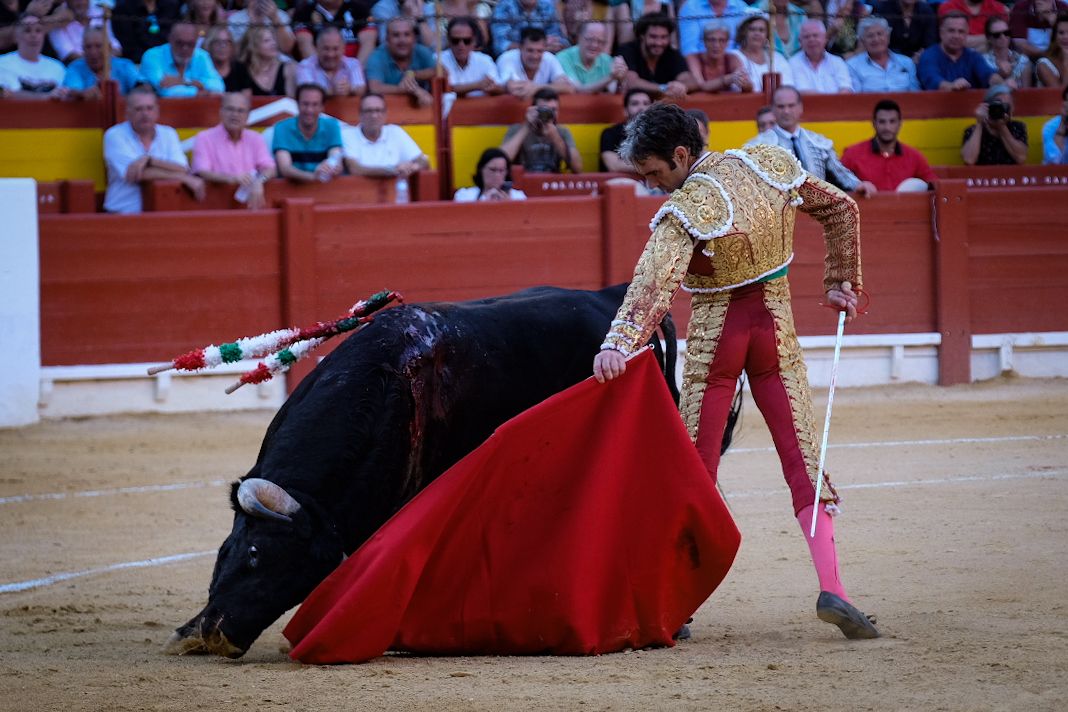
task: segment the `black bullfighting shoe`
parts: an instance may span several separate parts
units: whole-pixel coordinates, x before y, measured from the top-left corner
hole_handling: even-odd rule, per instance
[[[818,597],[816,609],[820,620],[837,625],[848,639],[871,639],[881,637],[874,624],[874,617],[866,615],[851,604],[835,594],[823,590]]]
[[[691,639],[692,635],[688,623],[692,622],[693,618],[689,618],[672,636],[674,640],[678,641]]]

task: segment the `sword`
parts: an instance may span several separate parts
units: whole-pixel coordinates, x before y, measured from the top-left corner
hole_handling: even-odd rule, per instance
[[[815,491],[815,496],[810,533],[810,538],[814,538],[815,534],[820,503],[821,488],[824,476],[824,469],[830,423],[839,364],[846,314],[844,308],[839,314],[829,389],[829,393],[818,466],[818,474]]]

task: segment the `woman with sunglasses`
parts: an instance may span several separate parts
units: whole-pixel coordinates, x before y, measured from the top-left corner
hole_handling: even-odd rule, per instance
[[[500,148],[488,148],[482,154],[478,162],[473,178],[475,186],[458,189],[454,196],[454,202],[525,200],[527,196],[521,191],[512,188],[510,169],[511,165],[507,155]]]
[[[505,89],[500,79],[496,64],[490,56],[476,50],[481,44],[481,35],[477,21],[473,17],[464,16],[451,19],[448,23],[445,34],[449,50],[441,54],[441,61],[448,77],[450,90],[460,96],[476,96],[502,94]]]
[[[1030,60],[1024,55],[1012,49],[1009,25],[1006,21],[998,17],[990,17],[987,22],[985,28],[988,50],[983,56],[987,63],[1001,76],[1005,83],[1013,89],[1030,87],[1032,83],[1032,66]]]
[[[216,70],[223,79],[226,92],[251,92],[252,85],[247,66],[236,58],[235,46],[227,24],[219,24],[211,27],[208,31],[203,43],[203,47],[208,53]]]

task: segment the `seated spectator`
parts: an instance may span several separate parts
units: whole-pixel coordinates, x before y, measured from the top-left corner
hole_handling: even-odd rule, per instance
[[[340,124],[335,118],[321,115],[326,96],[324,90],[318,84],[302,84],[297,87],[295,97],[298,107],[298,116],[283,120],[274,125],[271,147],[280,176],[300,182],[329,182],[341,174],[343,157]]]
[[[1064,163],[1063,156],[1066,146],[1066,136],[1068,136],[1068,85],[1061,91],[1062,103],[1060,114],[1052,118],[1044,124],[1042,130],[1043,152],[1043,164],[1053,164]]]
[[[443,44],[441,49],[447,50],[448,27],[451,20],[463,17],[473,19],[477,28],[476,36],[479,40],[476,49],[487,54],[491,53],[490,44],[489,20],[493,11],[492,4],[484,0],[442,0],[438,4],[434,5],[433,10],[427,13],[429,22],[437,21],[437,31]]]
[[[522,30],[519,48],[506,51],[497,60],[498,74],[507,92],[513,96],[524,99],[535,96],[542,88],[551,88],[556,93],[570,93],[576,91],[556,57],[547,51],[547,39],[542,29],[535,27],[529,27]]]
[[[248,69],[250,80],[250,88],[253,96],[292,96],[296,83],[296,63],[280,55],[276,32],[270,27],[256,26],[249,29],[242,38],[240,56]]]
[[[749,75],[742,69],[741,61],[737,55],[726,51],[730,44],[730,26],[722,20],[713,20],[704,27],[703,38],[704,52],[686,55],[687,65],[699,92],[716,93],[733,91],[752,92],[753,88]]]
[[[551,0],[499,0],[494,8],[490,24],[493,53],[498,56],[509,50],[518,48],[521,41],[520,35],[523,28],[534,27],[542,30],[546,37],[546,48],[553,54],[569,46],[569,42],[565,37],[557,12],[556,3]]]
[[[343,152],[346,166],[350,173],[359,175],[408,177],[417,171],[430,169],[427,157],[416,143],[400,126],[386,123],[387,109],[384,96],[368,92],[360,101],[360,118],[358,126],[342,128]]]
[[[460,202],[526,200],[527,196],[523,192],[512,187],[511,164],[506,154],[500,148],[488,148],[480,155],[473,178],[475,186],[458,189],[454,195],[454,201]]]
[[[191,23],[196,29],[198,48],[206,49],[203,43],[212,27],[226,24],[227,14],[220,5],[218,0],[187,0],[182,19]]]
[[[1053,26],[1059,14],[1068,14],[1068,3],[1063,0],[1019,0],[1012,5],[1009,22],[1014,49],[1024,54],[1035,63],[1050,47]]]
[[[375,21],[379,31],[378,46],[384,45],[386,41],[386,29],[388,21],[396,17],[403,17],[411,20],[415,29],[416,41],[429,48],[434,48],[434,26],[432,20],[434,9],[433,3],[429,3],[429,8],[425,8],[423,0],[376,0],[371,9],[371,16]]]
[[[679,10],[678,27],[680,52],[688,58],[706,52],[709,26],[726,29],[729,43],[743,19],[755,11],[743,0],[685,0]]]
[[[380,94],[409,94],[419,106],[429,106],[433,100],[426,83],[436,73],[436,60],[433,52],[423,45],[416,43],[414,23],[409,18],[396,17],[388,21],[386,44],[376,49],[367,61],[366,70],[369,91]]]
[[[228,92],[222,96],[219,125],[196,134],[192,157],[192,171],[207,182],[236,186],[239,190],[235,198],[243,194],[248,209],[259,209],[265,206],[263,183],[276,175],[274,161],[262,136],[258,133],[246,128],[251,105],[249,96],[242,92]]]
[[[185,20],[173,23],[167,44],[151,48],[145,51],[141,61],[141,72],[145,78],[157,91],[161,97],[191,97],[204,93],[221,93],[225,89],[223,80],[215,69],[211,58],[206,51],[196,48],[197,39],[195,26]]]
[[[594,20],[593,0],[562,0],[559,6],[559,11],[562,21],[565,37],[572,47],[578,42],[583,25]]]
[[[643,89],[629,89],[624,96],[623,104],[624,112],[624,121],[613,125],[603,130],[600,137],[600,151],[599,172],[611,172],[637,173],[632,164],[622,159],[617,152],[625,136],[624,130],[627,123],[636,116],[649,107],[653,102],[649,93]]]
[[[229,14],[227,20],[231,35],[239,46],[248,30],[257,27],[269,28],[275,36],[276,43],[280,52],[287,55],[292,53],[296,45],[295,35],[291,27],[289,15],[280,9],[274,0],[249,0],[246,6]]]
[[[828,0],[827,8],[828,22],[828,50],[834,54],[847,58],[852,57],[858,50],[859,35],[858,37],[859,24],[863,19],[869,16],[871,11],[868,5],[860,0]]]
[[[917,71],[922,89],[952,91],[986,87],[1001,82],[1001,77],[994,72],[978,52],[965,46],[968,29],[968,18],[960,12],[941,16],[939,28],[940,42],[924,51],[919,61]]]
[[[767,48],[768,44],[769,24],[768,19],[762,15],[751,15],[743,20],[739,25],[735,39],[738,49],[734,51],[748,77],[754,92],[761,92],[763,88],[763,76],[772,71],[781,74],[782,85],[791,85],[793,81],[792,71],[786,57],[776,51],[773,55]],[[774,69],[770,66],[774,55]]]
[[[558,124],[559,96],[552,88],[543,88],[534,94],[533,105],[527,109],[524,123],[510,126],[505,135],[501,148],[513,163],[519,162],[529,172],[561,172],[561,162],[574,173],[582,173],[582,159],[574,140],[568,128]]]
[[[683,97],[691,90],[697,89],[697,85],[682,55],[670,46],[672,34],[675,30],[675,22],[663,13],[642,16],[634,26],[637,39],[620,47],[619,54],[627,64],[628,70],[625,82],[626,88],[643,88],[655,98],[666,97],[677,99]]]
[[[869,182],[880,191],[911,191],[918,180],[929,189],[937,179],[923,154],[916,149],[899,142],[898,137],[902,124],[900,107],[895,101],[885,99],[878,102],[874,108],[872,121],[875,132],[874,138],[850,146],[843,152],[841,163],[861,180]]]
[[[758,134],[773,129],[776,124],[775,115],[773,107],[769,105],[765,105],[758,109],[755,117]]]
[[[20,98],[61,99],[67,97],[68,91],[63,85],[66,68],[58,60],[41,55],[46,36],[44,26],[37,16],[25,11],[18,20],[15,36],[17,49],[0,56],[0,91],[4,96],[12,94]]]
[[[205,182],[189,172],[187,159],[181,147],[177,132],[171,127],[158,124],[159,104],[154,90],[148,84],[138,84],[126,96],[126,120],[109,128],[104,134],[103,153],[107,174],[107,185],[104,202],[105,211],[113,213],[140,213],[142,209],[141,182],[147,180],[178,180],[198,199],[203,200],[205,193]]]
[[[662,14],[675,19],[675,5],[673,0],[608,0],[608,4],[605,19],[610,35],[609,46],[617,47],[635,40],[634,23],[637,19],[647,14]],[[697,17],[705,17],[703,14]]]
[[[305,58],[315,55],[314,38],[324,25],[334,25],[341,31],[345,46],[345,55],[359,59],[362,66],[366,68],[370,57],[377,45],[378,30],[371,20],[370,11],[371,3],[360,0],[299,0],[292,13],[292,20],[299,56]]]
[[[889,46],[890,29],[886,19],[872,16],[863,19],[858,28],[861,45],[865,51],[846,60],[854,90],[858,92],[879,93],[913,91],[920,90],[916,67],[913,61],[907,56],[890,51]]]
[[[481,44],[480,30],[475,18],[462,16],[452,18],[448,23],[446,33],[449,49],[441,54],[441,62],[447,74],[450,89],[459,96],[471,96],[494,95],[502,93],[505,89],[498,73],[496,64],[490,56],[475,49]]]
[[[1038,85],[1048,87],[1062,87],[1068,85],[1068,15],[1064,15],[1057,18],[1054,24],[1050,46],[1046,54],[1035,63]]]
[[[210,28],[203,42],[203,48],[211,58],[214,68],[223,80],[225,92],[251,91],[251,80],[246,65],[237,58],[235,45],[227,25],[221,24]]]
[[[0,4],[0,54],[13,51],[17,48],[16,37],[17,25],[21,15],[26,14],[36,17],[42,26],[46,35],[67,25],[71,22],[74,16],[65,3],[55,0],[3,0]]]
[[[943,18],[950,14],[960,13],[968,20],[968,26],[966,36],[965,47],[981,52],[986,51],[985,25],[989,18],[997,17],[1007,22],[1009,18],[1007,7],[997,0],[945,0],[938,6],[938,16]]]
[[[701,137],[703,147],[707,150],[709,135],[709,117],[705,112],[699,109],[687,109],[685,113],[693,118],[697,124],[699,133]]]
[[[614,92],[622,80],[626,77],[627,69],[625,62],[620,58],[613,58],[606,53],[608,32],[606,26],[600,22],[589,21],[582,25],[578,33],[577,44],[561,51],[556,56],[564,71],[579,93],[587,93]]]
[[[793,86],[781,86],[773,93],[773,109],[776,121],[776,125],[751,140],[745,145],[771,144],[780,146],[793,153],[806,170],[817,177],[831,182],[844,190],[855,192],[859,195],[869,195],[877,191],[870,182],[861,180],[840,162],[830,139],[801,127],[800,122],[803,112],[802,96]]]
[[[917,62],[923,50],[937,42],[937,17],[933,8],[924,0],[883,0],[875,5],[874,15],[884,18],[888,21],[890,29],[889,47],[891,51],[906,56]]]
[[[173,24],[180,19],[182,0],[116,0],[112,16],[114,32],[122,47],[124,56],[137,64],[141,63],[143,54],[147,49],[165,44]]]
[[[67,65],[83,56],[83,34],[89,27],[103,27],[105,23],[102,6],[95,4],[90,5],[90,0],[67,0],[66,5],[74,17],[70,22],[48,33],[48,37],[57,57]],[[112,56],[122,55],[122,47],[112,33],[112,27],[110,19],[107,23],[107,35],[110,41]]]
[[[1015,89],[1030,87],[1032,83],[1032,66],[1030,61],[1026,56],[1011,49],[1011,43],[1008,23],[996,16],[987,21],[986,33],[988,50],[983,56],[988,64],[1002,79],[1010,88]]]
[[[79,59],[73,61],[67,68],[63,84],[70,92],[71,97],[88,100],[101,98],[100,80],[104,70],[104,29],[97,27],[89,27],[82,34],[82,48]],[[116,82],[120,93],[125,96],[136,84],[144,81],[136,66],[130,60],[120,57],[112,57],[110,61],[110,78]]]
[[[775,51],[788,58],[792,57],[800,51],[800,29],[803,22],[808,19],[804,10],[788,0],[761,0],[752,6],[760,11],[770,18],[771,6],[775,4],[774,27],[772,33]]]
[[[1027,161],[1028,143],[1026,124],[1012,119],[1013,103],[1012,90],[1003,83],[990,88],[984,96],[984,101],[975,109],[976,123],[965,129],[961,155],[965,165],[1022,165]]]
[[[301,61],[296,70],[296,84],[312,83],[321,86],[328,96],[344,96],[359,95],[364,92],[366,83],[362,67],[358,59],[344,55],[344,42],[341,30],[333,26],[325,26],[319,33],[315,41],[315,54]]]
[[[829,54],[826,50],[827,35],[823,23],[818,20],[805,20],[802,24],[800,30],[801,51],[790,58],[790,66],[796,87],[800,92],[825,93],[853,93],[853,86],[849,70],[844,60],[840,57]]]

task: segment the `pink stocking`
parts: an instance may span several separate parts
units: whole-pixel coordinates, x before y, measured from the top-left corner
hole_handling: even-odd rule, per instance
[[[846,601],[850,602],[839,576],[837,556],[835,547],[833,518],[820,507],[817,522],[815,539],[808,536],[810,535],[813,505],[808,505],[798,513],[797,517],[810,551],[811,557],[819,580],[820,590],[834,593]]]

